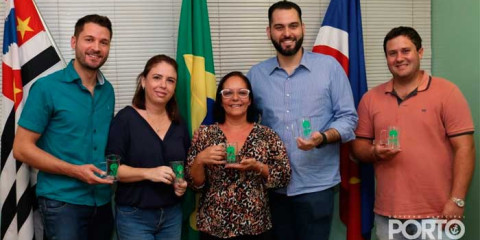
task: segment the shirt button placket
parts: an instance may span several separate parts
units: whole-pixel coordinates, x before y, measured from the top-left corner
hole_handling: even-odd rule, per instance
[[[292,102],[291,95],[291,90],[292,92],[291,85],[292,85],[291,78],[289,77],[287,77],[285,81],[284,88],[285,95],[284,96],[285,113],[284,114],[284,123],[286,127],[285,128],[285,132],[284,136],[290,136],[291,132],[291,128],[290,130],[291,124],[291,118],[290,114],[291,100]]]

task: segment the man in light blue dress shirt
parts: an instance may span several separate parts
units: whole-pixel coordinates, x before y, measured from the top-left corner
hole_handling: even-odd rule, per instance
[[[302,45],[305,27],[301,19],[301,10],[295,3],[282,1],[274,4],[269,8],[269,24],[267,34],[277,51],[277,55],[252,67],[247,75],[252,84],[255,100],[262,117],[262,123],[275,130],[286,144],[292,169],[291,181],[287,187],[273,191],[270,196],[270,206],[272,214],[274,239],[293,240],[328,239],[332,220],[334,197],[333,187],[340,182],[339,166],[340,150],[340,143],[353,140],[355,136],[354,132],[358,119],[348,78],[337,61],[330,56],[304,51]],[[309,119],[311,132],[310,137],[302,137],[298,132],[304,118]]]

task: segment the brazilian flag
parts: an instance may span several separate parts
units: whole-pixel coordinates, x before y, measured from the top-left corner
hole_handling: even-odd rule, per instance
[[[216,87],[210,30],[207,5],[206,0],[183,0],[182,4],[179,28],[178,33],[177,58],[178,68],[178,79],[176,89],[176,95],[180,113],[187,123],[191,134],[202,124],[210,124],[214,121],[212,111],[215,98]],[[182,238],[184,240],[198,240],[198,233],[196,229],[196,215],[198,203],[198,197],[190,190],[184,195],[183,209],[184,216]]]

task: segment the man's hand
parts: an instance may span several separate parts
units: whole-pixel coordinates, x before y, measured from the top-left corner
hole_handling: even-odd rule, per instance
[[[401,150],[402,149],[395,149],[389,148],[385,145],[378,144],[374,144],[373,147],[373,155],[375,159],[375,161],[385,161],[390,160],[398,154]]]
[[[323,141],[323,138],[320,132],[316,131],[315,132],[314,131],[309,139],[305,139],[300,137],[296,138],[297,146],[298,148],[302,150],[307,151],[312,149]]]
[[[88,164],[84,165],[74,165],[72,173],[72,176],[86,183],[91,184],[113,184],[113,180],[109,179],[105,179],[100,177],[95,174],[97,174],[101,176],[105,175],[106,173],[98,168],[91,164]]]
[[[464,215],[464,208],[461,208],[456,205],[453,201],[449,199],[445,204],[442,212],[442,216],[443,218],[448,220],[455,219],[462,219]]]

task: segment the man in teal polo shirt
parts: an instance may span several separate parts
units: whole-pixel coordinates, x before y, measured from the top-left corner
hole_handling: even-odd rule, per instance
[[[104,173],[99,167],[105,160],[105,150],[110,123],[114,112],[114,94],[112,86],[104,77],[99,69],[108,58],[112,33],[111,21],[106,17],[97,15],[87,15],[76,22],[74,35],[71,39],[71,46],[75,51],[75,59],[71,60],[66,68],[36,81],[32,86],[25,106],[22,113],[14,143],[13,152],[15,158],[39,170],[37,185],[37,193],[40,212],[42,216],[47,239],[112,239],[113,219],[110,202],[112,181],[98,177]]]

